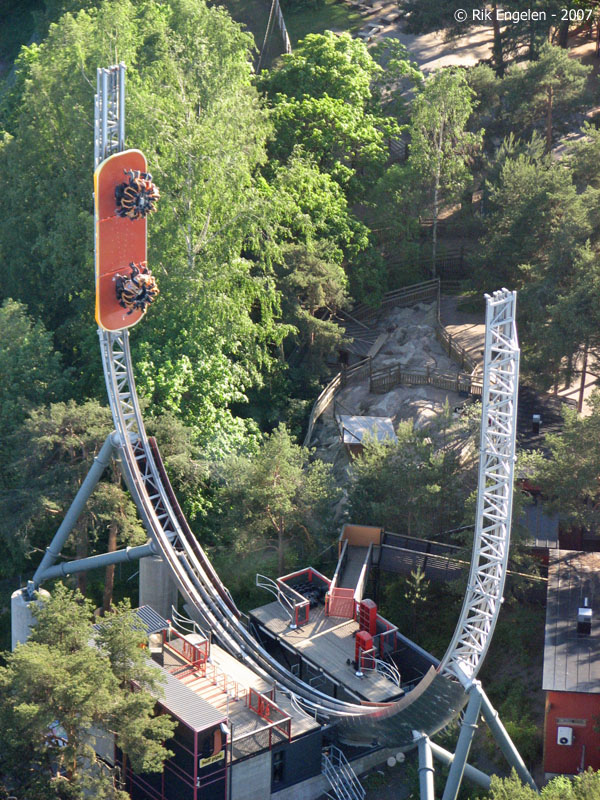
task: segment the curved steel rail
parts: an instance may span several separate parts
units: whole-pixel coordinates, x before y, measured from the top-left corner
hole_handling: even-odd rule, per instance
[[[514,324],[514,294],[503,290],[487,300],[486,359],[477,524],[469,586],[457,630],[439,670],[431,669],[418,685],[397,702],[356,704],[337,700],[304,683],[278,663],[245,629],[233,600],[189,528],[167,478],[156,444],[147,437],[136,392],[127,330],[114,333],[99,330],[100,344],[107,391],[118,439],[122,471],[145,526],[183,595],[201,614],[223,646],[263,676],[277,682],[279,689],[288,693],[296,705],[315,714],[336,719],[346,740],[360,742],[377,740],[407,749],[414,746],[414,729],[431,736],[457,716],[468,698],[461,684],[467,687],[477,673],[490,641],[499,610],[504,582],[509,537],[518,367],[518,349]],[[98,71],[98,93],[96,97],[95,164],[124,146],[124,65]]]
[[[378,733],[384,735],[379,725],[413,703],[421,694],[415,690],[398,701],[382,704],[362,704],[340,701],[306,684],[284,668],[254,639],[225,601],[215,582],[215,577],[206,570],[196,554],[202,548],[194,539],[194,545],[181,527],[160,476],[144,426],[135,389],[127,330],[117,333],[99,331],[107,389],[118,437],[122,468],[128,486],[146,527],[184,596],[200,611],[223,646],[254,669],[259,674],[277,682],[279,688],[300,698],[304,704],[323,716],[343,719],[349,737],[357,741],[363,739],[363,721],[367,716],[378,723]],[[439,683],[449,684],[443,693],[453,697],[450,707],[446,702],[436,730],[448,723],[464,704],[464,693],[451,689],[452,682],[432,671],[432,679]],[[390,733],[398,745],[411,743],[414,720],[402,727],[402,735],[392,734],[398,724],[391,724]],[[404,727],[411,736],[405,741]],[[368,731],[369,742],[375,737]]]
[[[478,523],[470,583],[456,633],[442,664],[447,675],[431,670],[421,684],[399,701],[382,704],[355,704],[337,700],[309,686],[287,671],[260,646],[242,624],[228,593],[184,519],[165,476],[157,446],[147,437],[136,392],[127,330],[117,333],[99,331],[108,396],[120,444],[121,460],[126,480],[146,526],[184,596],[199,610],[223,645],[234,655],[243,659],[261,675],[267,676],[317,714],[338,719],[347,739],[356,741],[375,738],[402,746],[412,745],[412,731],[417,720],[432,733],[447,724],[463,707],[466,695],[450,676],[465,680],[474,677],[488,645],[499,610],[507,557],[514,446],[514,431],[509,414],[515,414],[514,398],[506,400],[506,391],[512,391],[518,368],[518,347],[515,354],[514,317],[503,302],[510,293],[495,293],[496,304],[487,300],[493,316],[489,327],[490,351],[496,363],[490,368],[486,388],[490,395],[482,430],[482,454],[480,478],[485,491],[480,501],[483,511]],[[500,485],[504,506],[500,509],[495,498]],[[511,308],[514,313],[514,295],[510,295]],[[501,423],[502,430],[496,430],[495,420]],[[482,596],[487,607],[480,608]],[[507,325],[513,333],[506,337]]]
[[[477,510],[472,560],[468,584],[461,613],[454,636],[441,663],[441,669],[454,675],[466,686],[476,677],[490,644],[501,606],[507,568],[511,524],[514,474],[519,361],[520,354],[516,329],[516,293],[504,289],[486,296],[486,324]]]

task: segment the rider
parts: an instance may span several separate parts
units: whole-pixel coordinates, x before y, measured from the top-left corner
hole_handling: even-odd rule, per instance
[[[159,293],[155,278],[144,264],[137,265],[131,261],[131,272],[129,276],[117,274],[115,286],[117,299],[121,307],[128,309],[127,314],[131,314],[136,309],[145,313],[147,307]]]
[[[115,188],[116,214],[121,217],[127,217],[133,220],[138,219],[155,210],[155,204],[160,196],[159,190],[152,182],[152,175],[138,170],[124,170],[129,176],[129,181],[119,185]]]

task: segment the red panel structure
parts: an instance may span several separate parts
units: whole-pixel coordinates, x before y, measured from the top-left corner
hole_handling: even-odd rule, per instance
[[[549,691],[547,695],[544,737],[544,769],[546,773],[576,774],[590,767],[595,770],[600,769],[600,750],[598,746],[598,733],[594,730],[600,713],[600,693],[568,692]],[[559,738],[568,743],[564,744],[559,743]],[[559,726],[563,735],[559,737]]]
[[[364,665],[363,654],[373,648],[373,638],[367,631],[358,631],[355,640],[355,660],[359,668]],[[369,656],[369,661],[372,661],[372,656]],[[359,665],[359,657],[361,662]]]
[[[355,611],[354,590],[345,588],[335,588],[326,594],[326,616],[336,617],[340,617],[348,619],[353,619],[355,615]]]
[[[145,315],[140,309],[129,313],[119,305],[116,295],[115,280],[118,272],[128,272],[130,263],[146,263],[147,254],[147,222],[145,217],[134,220],[116,216],[115,188],[127,179],[125,170],[147,171],[146,158],[140,150],[128,150],[112,155],[101,163],[94,174],[96,229],[96,321],[101,328],[112,332],[132,327]]]
[[[366,631],[373,637],[377,632],[377,606],[373,600],[367,599],[361,601],[359,607],[359,616],[358,620],[361,631]]]

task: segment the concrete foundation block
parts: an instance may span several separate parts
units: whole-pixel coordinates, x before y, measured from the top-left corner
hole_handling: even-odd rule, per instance
[[[172,606],[177,607],[178,595],[177,587],[172,579],[170,570],[160,556],[153,556],[140,559],[139,586],[139,605],[149,605],[159,614],[166,619],[170,619],[172,615]]]
[[[26,642],[29,638],[31,629],[35,626],[36,622],[35,616],[29,606],[32,601],[28,597],[25,589],[19,589],[12,593],[11,598],[11,650],[15,650],[17,644]],[[47,590],[39,589],[37,594],[49,599],[50,594]]]

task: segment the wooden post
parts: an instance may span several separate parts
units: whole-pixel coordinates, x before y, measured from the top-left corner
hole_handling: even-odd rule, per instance
[[[369,364],[368,362],[369,370],[369,392],[372,393],[372,356],[369,356]]]
[[[453,335],[452,334],[448,334],[448,355],[451,356],[452,348]]]

